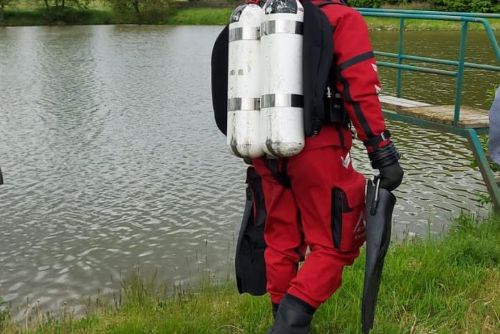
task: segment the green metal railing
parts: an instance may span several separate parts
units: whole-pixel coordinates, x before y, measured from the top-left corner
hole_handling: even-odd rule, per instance
[[[374,51],[377,56],[394,59],[394,62],[384,61],[376,61],[379,66],[396,69],[396,97],[402,97],[402,71],[409,71],[453,77],[455,81],[455,102],[453,120],[451,126],[438,123],[392,112],[386,113],[389,118],[407,122],[420,126],[432,128],[453,133],[468,138],[471,147],[493,202],[495,210],[500,211],[500,189],[496,181],[478,137],[478,132],[487,134],[488,128],[463,128],[459,127],[465,69],[500,72],[500,67],[495,65],[470,63],[465,61],[469,24],[481,24],[483,27],[496,58],[497,64],[500,63],[500,48],[492,28],[487,19],[491,18],[500,19],[500,14],[487,14],[409,10],[362,8],[356,8],[364,17],[375,17],[399,19],[399,30],[398,49],[397,53]],[[433,20],[457,22],[461,23],[460,36],[460,42],[457,60],[440,59],[429,57],[404,54],[404,40],[405,24],[409,20]],[[427,64],[433,64],[451,66],[455,67],[455,70],[443,69],[405,64],[405,61],[412,61]]]
[[[469,23],[477,23],[482,24],[485,30],[489,41],[498,62],[500,62],[500,49],[493,30],[487,19],[477,16],[486,16],[490,18],[500,18],[500,14],[490,14],[486,15],[470,13],[448,13],[444,16],[442,12],[422,11],[412,11],[360,8],[359,10],[363,16],[393,18],[399,19],[399,30],[398,53],[379,52],[375,52],[376,55],[387,57],[396,58],[398,62],[394,63],[379,61],[378,65],[397,69],[396,80],[396,95],[401,98],[402,92],[402,70],[413,71],[424,73],[435,74],[453,77],[456,79],[455,88],[455,111],[453,125],[457,127],[460,117],[460,111],[461,105],[464,73],[466,68],[477,69],[491,71],[500,71],[500,67],[491,65],[470,63],[465,61],[465,55]],[[462,24],[461,28],[459,54],[456,61],[409,55],[404,55],[404,32],[405,23],[408,19],[425,20],[435,20],[461,22]],[[426,63],[456,66],[458,68],[454,71],[444,70],[404,64],[404,60],[411,60]]]
[[[420,10],[416,10],[394,9],[390,9],[368,8],[362,8],[358,7],[357,10],[361,12],[373,12],[396,13],[415,14],[430,15],[434,15],[457,16],[470,17],[483,18],[487,18],[485,19],[491,18],[496,19],[494,18],[499,18],[499,14],[489,13],[481,13],[459,12],[436,11]]]

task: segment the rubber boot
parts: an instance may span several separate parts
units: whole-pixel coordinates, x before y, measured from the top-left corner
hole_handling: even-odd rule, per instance
[[[311,306],[298,298],[287,294],[282,300],[279,305],[278,311],[276,315],[275,321],[271,329],[266,334],[309,334],[310,325],[315,309]]]

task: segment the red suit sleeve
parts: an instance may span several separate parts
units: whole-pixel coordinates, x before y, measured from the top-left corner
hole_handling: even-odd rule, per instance
[[[341,94],[345,108],[358,134],[359,139],[365,141],[370,138],[379,137],[385,130],[385,122],[378,96],[381,86],[378,76],[376,62],[371,44],[367,25],[360,13],[351,8],[342,6],[328,6],[325,11],[335,29],[333,34],[334,60],[337,70],[336,76],[337,82],[336,86],[337,92]],[[384,140],[376,146],[384,146],[388,140]]]

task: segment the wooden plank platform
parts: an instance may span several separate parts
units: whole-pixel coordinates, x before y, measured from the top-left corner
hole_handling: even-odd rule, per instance
[[[429,107],[433,105],[417,101],[386,95],[379,95],[379,99],[383,108],[392,110],[397,111],[404,108],[427,107]]]
[[[396,111],[401,114],[430,121],[441,124],[452,125],[454,114],[454,105],[447,105],[437,106],[417,101],[385,95],[380,95],[379,98],[383,108]],[[489,127],[489,122],[488,111],[480,109],[464,106],[462,105],[458,127],[465,128],[485,128]]]

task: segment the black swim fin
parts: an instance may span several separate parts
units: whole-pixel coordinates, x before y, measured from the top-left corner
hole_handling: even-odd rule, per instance
[[[362,300],[362,330],[364,334],[367,334],[373,327],[377,297],[380,285],[385,256],[389,247],[390,242],[392,215],[396,200],[395,196],[389,191],[379,187],[380,181],[377,177],[374,181],[368,180],[366,203],[366,260],[364,284],[364,288]]]

